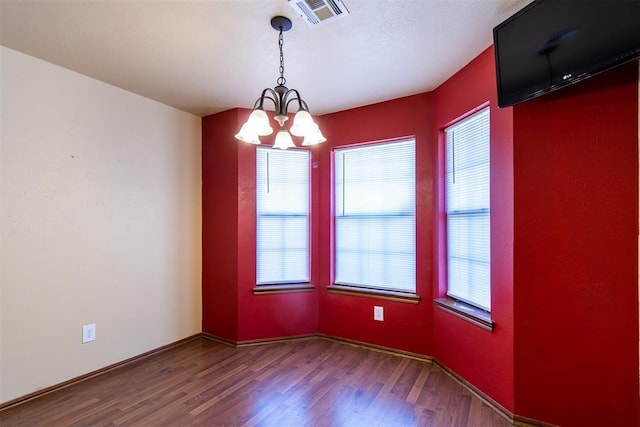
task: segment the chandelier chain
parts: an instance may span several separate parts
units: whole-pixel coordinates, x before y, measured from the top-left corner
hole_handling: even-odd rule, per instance
[[[280,61],[280,66],[279,68],[280,76],[277,80],[278,85],[280,85],[284,86],[286,82],[286,80],[284,76],[284,65],[283,46],[284,42],[283,41],[283,29],[284,28],[280,27],[279,35],[279,39]]]

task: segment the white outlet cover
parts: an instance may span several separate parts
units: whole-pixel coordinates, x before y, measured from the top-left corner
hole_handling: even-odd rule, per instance
[[[384,310],[382,306],[374,306],[374,320],[377,321],[384,321]]]
[[[84,344],[93,341],[95,341],[96,337],[96,324],[87,324],[89,325],[84,325],[82,329],[82,343]]]

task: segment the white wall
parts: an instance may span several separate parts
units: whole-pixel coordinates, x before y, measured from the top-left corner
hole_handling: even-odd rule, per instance
[[[1,46],[0,242],[0,402],[7,401],[201,332],[201,139],[200,118]],[[81,345],[81,326],[90,323],[97,323],[97,341]]]

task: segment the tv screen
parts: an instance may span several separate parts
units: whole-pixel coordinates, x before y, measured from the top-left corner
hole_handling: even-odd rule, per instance
[[[493,29],[499,107],[506,107],[522,102],[579,81],[640,56],[640,0],[536,0]]]

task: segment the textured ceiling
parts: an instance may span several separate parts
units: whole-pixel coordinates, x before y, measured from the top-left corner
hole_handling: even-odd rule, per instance
[[[316,27],[309,27],[284,0],[0,0],[0,44],[188,112],[202,116],[236,107],[250,108],[262,89],[276,85],[279,58],[276,31],[270,27],[270,17],[281,14],[292,18],[294,28],[284,35],[285,74],[288,86],[299,90],[314,114],[323,114],[431,90],[443,82],[492,43],[492,28],[532,0],[344,0],[350,16]]]

